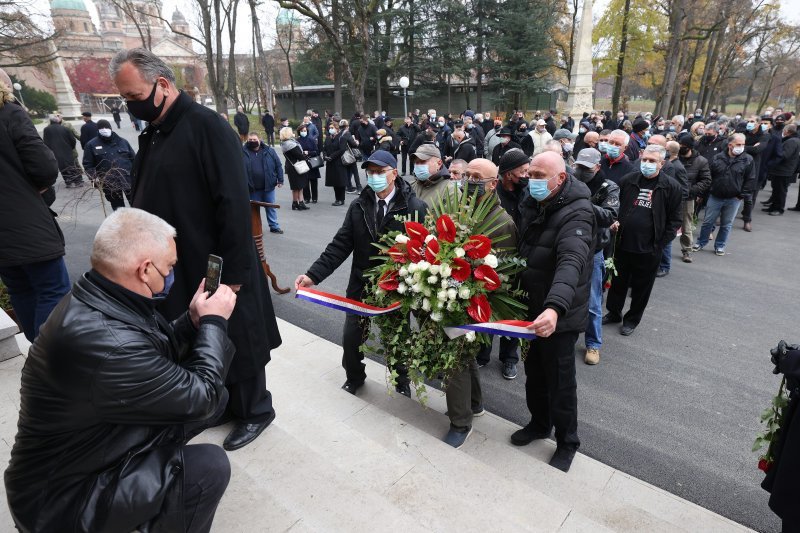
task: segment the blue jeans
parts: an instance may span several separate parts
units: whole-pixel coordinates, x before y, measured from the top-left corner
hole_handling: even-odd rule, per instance
[[[664,270],[668,272],[671,266],[672,248],[672,240],[663,249],[659,267],[659,270]]]
[[[70,282],[63,256],[59,258],[41,262],[9,267],[0,267],[0,277],[7,288],[14,311],[26,337],[32,343],[38,334],[40,326],[44,323],[52,310],[58,303],[70,290]]]
[[[250,192],[250,198],[251,200],[269,203],[275,203],[275,189],[269,190],[271,191],[259,190]],[[280,229],[277,217],[277,212],[275,208],[265,208],[269,227],[276,230]]]
[[[585,344],[587,349],[600,349],[602,345],[602,320],[603,312],[602,308],[603,294],[603,286],[605,278],[604,257],[602,250],[594,254],[593,269],[591,278],[588,319],[585,334]]]
[[[708,244],[710,235],[713,230],[717,217],[720,217],[720,228],[715,239],[714,250],[724,250],[735,217],[741,204],[741,200],[736,198],[722,199],[710,195],[706,204],[703,224],[698,238],[696,244],[701,248]]]

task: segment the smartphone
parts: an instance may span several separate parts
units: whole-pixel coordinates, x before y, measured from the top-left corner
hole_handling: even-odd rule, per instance
[[[221,257],[211,254],[208,256],[207,271],[205,281],[205,289],[211,297],[219,287],[220,283],[223,261]]]

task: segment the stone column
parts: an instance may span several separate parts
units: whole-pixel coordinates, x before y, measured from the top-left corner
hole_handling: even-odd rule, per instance
[[[592,53],[592,32],[593,28],[592,13],[592,0],[584,0],[582,15],[579,25],[575,46],[575,52],[570,74],[570,84],[565,111],[575,120],[575,131],[577,132],[582,113],[593,111],[593,76]]]
[[[53,66],[53,78],[55,87],[58,109],[65,120],[80,118],[82,113],[80,104],[75,96],[73,87],[66,72],[62,58],[59,55],[55,60]],[[55,45],[51,43],[51,47],[55,48]]]

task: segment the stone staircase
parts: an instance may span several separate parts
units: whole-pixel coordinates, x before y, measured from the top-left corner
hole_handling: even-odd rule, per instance
[[[475,419],[473,434],[461,450],[454,450],[440,440],[448,429],[444,396],[430,389],[427,407],[387,389],[384,366],[367,360],[368,381],[356,397],[342,391],[341,348],[285,321],[279,321],[284,342],[267,368],[267,383],[273,394],[278,418],[253,444],[229,454],[232,465],[232,480],[218,510],[213,532],[291,531],[295,532],[458,531],[660,532],[675,531],[749,531],[745,527],[578,453],[568,474],[547,465],[555,446],[552,441],[542,441],[520,448],[510,445],[508,438],[519,427],[490,413]],[[3,440],[0,461],[5,465],[16,428],[19,374],[24,358],[20,357],[0,363],[0,379],[5,401],[0,406],[0,428]],[[205,431],[193,441],[221,444],[231,426],[223,426]],[[0,532],[13,530],[7,508],[0,506]]]

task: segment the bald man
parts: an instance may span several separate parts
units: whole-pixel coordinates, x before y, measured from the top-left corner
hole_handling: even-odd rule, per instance
[[[544,152],[533,158],[528,169],[528,190],[519,206],[518,244],[519,254],[527,260],[527,267],[520,275],[521,283],[528,294],[529,317],[533,322],[530,328],[537,338],[532,341],[525,361],[527,406],[531,414],[531,422],[511,436],[512,443],[521,446],[538,439],[548,438],[554,427],[557,449],[550,461],[551,466],[567,472],[580,443],[577,433],[577,402],[574,349],[579,334],[585,330],[588,314],[588,304],[593,263],[595,218],[588,186],[568,174],[560,153]]]

